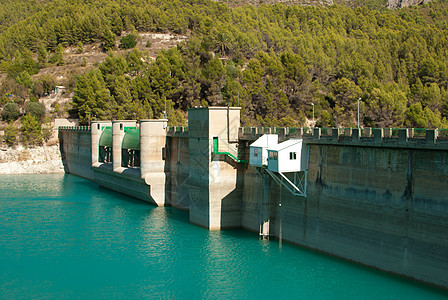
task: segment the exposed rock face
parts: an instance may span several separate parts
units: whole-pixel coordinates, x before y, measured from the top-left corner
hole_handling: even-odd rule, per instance
[[[257,6],[263,4],[271,4],[282,3],[286,5],[296,5],[298,4],[308,6],[330,6],[334,4],[334,0],[214,0],[217,1],[226,3],[230,6],[238,6],[242,5],[249,4]]]
[[[58,144],[53,146],[46,146],[27,149],[20,146],[14,149],[10,148],[0,150],[0,174],[37,174],[60,173],[64,173],[64,169],[61,158]]]
[[[406,7],[411,6],[424,4],[429,2],[432,0],[388,0],[388,2],[387,7],[390,9]]]
[[[334,1],[332,0],[299,0],[301,1],[295,0],[263,0],[265,1],[260,1],[260,2],[268,4],[282,3],[285,4],[296,5],[294,4],[308,5],[317,6],[315,5],[324,6],[329,6],[334,4]]]

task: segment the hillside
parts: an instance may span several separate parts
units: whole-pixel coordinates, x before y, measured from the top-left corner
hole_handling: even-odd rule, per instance
[[[90,2],[57,0],[46,2],[28,15],[17,17],[26,19],[2,24],[0,36],[1,106],[12,101],[17,104],[22,115],[26,113],[26,102],[46,102],[47,114],[64,115],[69,108],[72,116],[79,116],[82,123],[87,123],[89,115],[102,119],[119,118],[148,118],[161,116],[166,101],[170,124],[185,124],[185,111],[193,105],[237,105],[242,107],[242,120],[245,125],[285,126],[303,126],[311,116],[311,103],[314,107],[318,126],[355,126],[356,104],[360,98],[361,126],[398,127],[446,127],[448,112],[448,80],[447,1],[433,2],[420,6],[395,10],[355,8],[338,5],[310,6],[275,4],[240,5],[234,1],[232,5],[210,1],[136,1],[124,7],[112,0]],[[51,104],[52,90],[59,85],[65,86],[64,102],[73,101],[72,108]]]

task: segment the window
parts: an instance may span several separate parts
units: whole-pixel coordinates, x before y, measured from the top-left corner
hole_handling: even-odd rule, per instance
[[[254,157],[258,157],[258,150],[256,147],[254,150]]]
[[[296,160],[297,158],[296,152],[290,152],[290,160]]]
[[[269,151],[269,159],[273,159],[273,152]]]
[[[273,160],[277,160],[278,156],[278,152],[273,152]]]

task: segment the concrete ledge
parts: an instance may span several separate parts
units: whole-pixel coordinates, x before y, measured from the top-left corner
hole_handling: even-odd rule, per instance
[[[102,164],[98,167],[93,165],[91,168],[94,174],[94,180],[101,186],[108,189],[143,200],[149,202],[154,205],[157,205],[150,195],[150,187],[145,183],[144,179],[140,178],[140,174],[139,170],[133,169],[125,169],[124,167],[121,173],[113,172],[111,164]]]

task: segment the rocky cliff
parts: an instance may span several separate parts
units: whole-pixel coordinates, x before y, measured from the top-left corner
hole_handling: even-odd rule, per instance
[[[388,0],[387,4],[387,8],[392,9],[406,7],[417,5],[419,5],[430,2],[432,0]]]
[[[64,173],[64,170],[59,149],[59,145],[54,145],[52,146],[45,146],[28,149],[23,147],[1,149],[0,154],[0,174],[37,174],[60,173]]]

